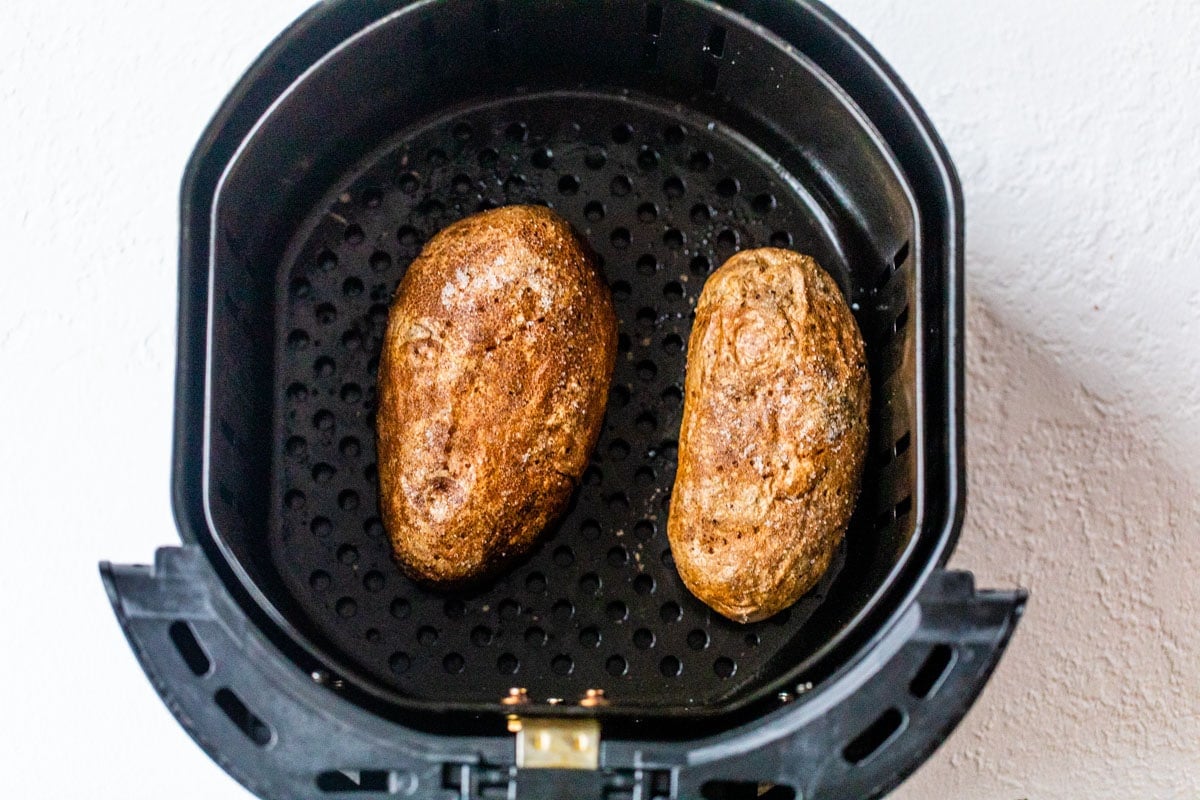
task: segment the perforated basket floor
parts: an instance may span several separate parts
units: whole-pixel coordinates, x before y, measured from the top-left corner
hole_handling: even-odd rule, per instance
[[[603,687],[613,701],[646,707],[708,704],[734,694],[788,647],[841,568],[842,553],[822,583],[791,609],[754,626],[730,623],[689,595],[676,574],[664,531],[674,473],[687,343],[695,304],[708,274],[739,249],[773,244],[811,254],[848,288],[844,246],[830,238],[835,224],[798,182],[782,179],[765,156],[708,120],[626,97],[555,93],[474,107],[406,134],[371,157],[329,195],[300,228],[280,276],[272,518],[269,535],[272,559],[290,591],[323,635],[377,682],[416,698],[493,702],[514,686],[526,687],[534,698],[578,697],[589,687]],[[510,203],[545,203],[569,220],[598,253],[620,319],[619,352],[603,433],[572,506],[529,557],[494,583],[469,594],[431,592],[406,579],[395,565],[378,514],[373,411],[377,362],[391,294],[421,245],[442,226],[478,210]]]

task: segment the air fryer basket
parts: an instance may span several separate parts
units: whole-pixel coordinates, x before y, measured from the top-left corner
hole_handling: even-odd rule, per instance
[[[940,572],[961,523],[961,212],[955,176],[927,122],[867,47],[819,5],[756,2],[441,2],[331,3],[313,10],[274,44],[239,85],[201,143],[185,181],[175,489],[184,548],[163,551],[154,570],[103,567],[116,610],[149,673],[195,736],[234,775],[266,798],[354,791],[460,798],[562,791],[577,796],[737,797],[770,783],[803,797],[876,795],[904,777],[954,725],[990,673],[1023,604],[1023,594],[974,593],[967,575]],[[406,579],[395,565],[378,514],[374,444],[375,375],[388,302],[408,263],[436,230],[475,211],[508,203],[544,203],[568,219],[598,254],[620,317],[619,354],[601,440],[570,508],[531,554],[498,579],[467,593],[430,591]],[[707,275],[735,251],[772,244],[812,254],[836,277],[864,332],[872,381],[871,446],[856,516],[828,576],[792,608],[753,626],[730,623],[690,596],[675,573],[665,535],[692,310]],[[502,701],[515,686],[527,690],[527,718],[598,717],[605,739],[597,774],[516,771]],[[607,705],[579,705],[588,689],[603,689]]]

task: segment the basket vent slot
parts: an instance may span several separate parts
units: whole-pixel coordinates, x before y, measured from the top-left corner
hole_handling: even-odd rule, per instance
[[[196,638],[190,626],[184,621],[180,620],[171,624],[168,630],[169,635],[176,649],[193,674],[200,677],[208,674],[211,669],[211,661]]]
[[[382,770],[351,770],[347,769],[326,771],[318,774],[316,781],[317,789],[325,793],[348,793],[389,792],[389,772]]]
[[[790,786],[765,782],[747,781],[725,781],[715,780],[706,782],[701,788],[701,796],[706,800],[794,800],[797,792]]]
[[[214,700],[218,706],[233,723],[255,744],[261,747],[266,746],[274,736],[271,728],[249,709],[241,699],[231,690],[227,688],[221,688],[215,693]]]
[[[843,757],[848,763],[856,765],[863,762],[889,742],[899,731],[902,726],[904,719],[900,711],[895,708],[889,708],[878,717],[857,736],[847,744],[843,750]]]
[[[910,693],[917,698],[926,698],[935,690],[949,669],[954,655],[952,648],[944,644],[938,644],[932,649],[910,683]]]

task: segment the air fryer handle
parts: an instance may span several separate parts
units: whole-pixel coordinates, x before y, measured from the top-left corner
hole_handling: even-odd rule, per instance
[[[738,792],[769,783],[789,787],[803,800],[868,800],[881,797],[910,775],[949,736],[983,688],[1000,659],[1026,604],[1025,590],[977,591],[970,572],[939,570],[932,574],[919,596],[895,627],[851,669],[816,688],[795,716],[782,709],[768,725],[791,728],[769,745],[748,753],[722,752],[709,762],[681,771],[679,797],[741,798]],[[764,797],[790,797],[785,789]]]

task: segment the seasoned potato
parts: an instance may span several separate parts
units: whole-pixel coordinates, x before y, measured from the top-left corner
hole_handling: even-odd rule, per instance
[[[377,445],[381,512],[398,560],[411,575],[429,583],[452,584],[484,576],[530,548],[543,528],[562,511],[585,468],[600,430],[616,352],[617,330],[610,292],[567,222],[543,207],[512,206],[481,213],[451,225],[431,239],[403,277],[391,307],[378,375]]]
[[[690,339],[677,473],[669,511],[668,535],[677,568],[685,584],[700,599],[727,618],[742,622],[759,621],[791,605],[820,579],[845,531],[856,501],[868,438],[869,382],[862,339],[856,323],[834,280],[812,258],[782,249],[767,248],[737,253],[709,278],[701,294]]]

